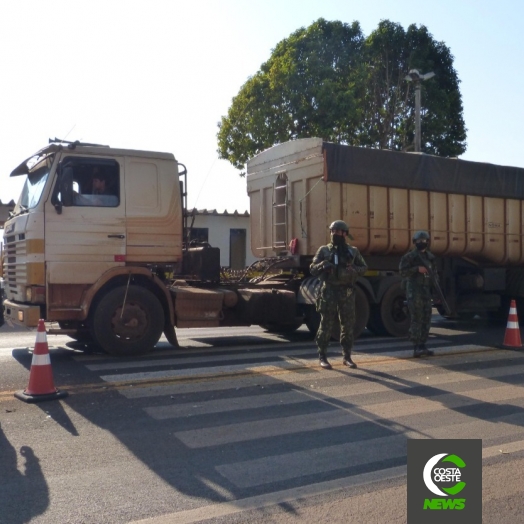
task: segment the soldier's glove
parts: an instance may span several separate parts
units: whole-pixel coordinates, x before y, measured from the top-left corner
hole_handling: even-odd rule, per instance
[[[320,265],[320,269],[324,271],[330,271],[335,268],[335,265],[332,263],[326,260],[324,260]]]

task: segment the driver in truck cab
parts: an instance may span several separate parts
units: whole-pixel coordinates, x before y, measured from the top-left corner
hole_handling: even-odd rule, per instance
[[[78,193],[74,195],[74,205],[79,206],[92,206],[113,207],[119,205],[118,197],[110,189],[110,178],[106,172],[99,166],[94,166],[91,175],[88,186],[88,192],[81,194]]]

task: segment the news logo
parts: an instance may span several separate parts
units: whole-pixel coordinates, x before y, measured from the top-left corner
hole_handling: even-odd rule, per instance
[[[420,440],[410,439],[408,445],[408,524],[418,524],[422,522],[430,524],[445,522],[449,524],[467,522],[482,524],[482,443],[480,439],[469,440],[451,439]]]

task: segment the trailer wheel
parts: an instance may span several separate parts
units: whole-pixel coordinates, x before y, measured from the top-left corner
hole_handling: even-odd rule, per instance
[[[158,341],[162,333],[164,322],[164,314],[162,306],[156,296],[147,289],[137,286],[129,286],[126,297],[126,286],[121,286],[110,291],[101,299],[94,311],[91,325],[93,337],[98,344],[108,353],[117,356],[129,356],[142,354],[151,351]],[[123,311],[122,308],[125,299],[125,306]]]
[[[400,283],[395,283],[386,291],[379,306],[373,308],[371,314],[368,326],[375,334],[386,334],[397,337],[403,337],[407,335],[410,327],[410,319],[409,312],[405,303],[405,293],[401,288]]]
[[[354,337],[356,339],[362,334],[368,322],[370,311],[369,303],[364,292],[360,287],[356,286],[355,289],[355,314]],[[310,332],[315,335],[320,325],[320,315],[313,306],[311,306],[305,316],[305,322]],[[338,341],[340,338],[340,326],[338,320],[337,321],[332,332],[332,339]]]

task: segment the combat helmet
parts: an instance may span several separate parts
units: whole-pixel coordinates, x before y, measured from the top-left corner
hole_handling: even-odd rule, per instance
[[[344,221],[340,220],[336,220],[329,226],[329,230],[334,230],[336,229],[344,231],[347,233],[349,232],[349,228],[347,224]]]
[[[413,243],[415,243],[418,241],[425,241],[429,243],[430,239],[429,233],[428,232],[423,230],[420,230],[415,232],[412,239]]]

